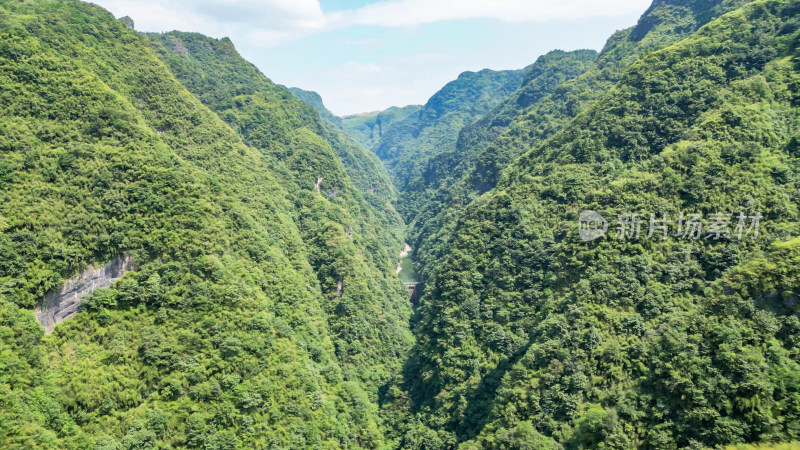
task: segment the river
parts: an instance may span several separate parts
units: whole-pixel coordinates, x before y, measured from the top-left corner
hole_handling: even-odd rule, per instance
[[[415,265],[410,255],[412,249],[407,243],[400,255],[401,260],[397,267],[396,272],[404,283],[417,283],[419,280]]]

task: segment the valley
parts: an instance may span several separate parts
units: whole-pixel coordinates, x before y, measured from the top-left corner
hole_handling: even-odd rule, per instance
[[[238,448],[459,449],[694,449],[757,445],[797,448],[800,428],[800,0],[654,0],[635,25],[612,34],[601,50],[553,50],[518,70],[464,72],[421,104],[341,117],[326,109],[324,97],[307,89],[282,87],[241,55],[234,41],[191,32],[146,33],[97,5],[76,1],[0,0],[0,447],[69,449]],[[587,210],[607,221],[604,237],[583,239],[579,219]],[[761,229],[736,240],[736,216],[761,220]],[[696,235],[685,230],[691,216],[701,228]]]

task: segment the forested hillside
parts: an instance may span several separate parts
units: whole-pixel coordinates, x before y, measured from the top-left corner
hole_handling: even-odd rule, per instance
[[[367,145],[386,165],[398,190],[405,191],[409,183],[427,168],[429,159],[454,148],[459,130],[483,116],[519,87],[524,75],[524,70],[501,71],[483,70],[479,72],[466,72],[442,88],[422,108],[411,107],[389,110],[373,116],[344,118],[344,128],[356,136],[365,134],[365,130],[370,129],[370,138],[361,138],[360,142]],[[406,202],[399,202],[401,208]]]
[[[405,198],[412,204],[399,207],[413,224],[410,241],[417,250],[417,258],[431,260],[438,256],[426,254],[435,248],[435,243],[452,231],[448,228],[456,220],[462,209],[478,196],[494,187],[502,171],[508,163],[565,126],[587,107],[607,93],[621,78],[626,68],[642,54],[669,45],[687,37],[709,21],[744,4],[745,0],[699,1],[656,1],[643,15],[636,26],[615,33],[596,57],[581,51],[568,54],[554,52],[540,58],[522,86],[495,110],[460,131],[456,151],[429,162],[430,173],[416,180]]]
[[[196,34],[174,32],[162,35],[149,35],[155,42],[157,51],[183,84],[243,137],[244,142],[262,151],[275,165],[285,169],[277,175],[291,197],[297,223],[322,289],[339,360],[349,377],[356,377],[371,386],[373,392],[395,372],[410,341],[407,325],[409,311],[404,292],[393,273],[397,250],[402,247],[402,222],[390,203],[394,192],[383,171],[371,155],[319,120],[314,111],[284,88],[275,85],[239,56],[228,39],[220,41]],[[371,180],[371,186],[356,186],[347,173],[359,181]],[[347,171],[342,162],[353,162]],[[372,198],[372,208],[365,198]]]
[[[656,2],[635,28],[614,36],[597,63],[623,70],[613,79],[601,78],[609,90],[580,94],[579,84],[595,85],[591,72],[555,89],[588,100],[572,110],[548,97],[492,144],[516,145],[522,156],[508,167],[495,189],[471,202],[424,251],[438,259],[422,260],[426,286],[414,331],[419,341],[384,411],[399,425],[404,446],[432,448],[632,448],[676,448],[797,439],[800,428],[798,277],[798,117],[800,3],[788,0],[760,0],[713,19],[736,5],[723,2]],[[735,237],[739,214],[763,219],[760,233],[737,238],[719,240],[687,234],[675,236],[681,212],[712,219],[716,213],[729,214],[728,231]],[[578,234],[579,212],[593,209],[607,218],[611,226],[606,237],[587,243]],[[619,238],[619,216],[640,213],[644,221],[639,239]],[[674,220],[670,234],[646,237],[651,214]],[[639,53],[623,42],[656,42],[658,32],[665,48]],[[706,25],[690,35],[685,25],[708,21]],[[664,29],[678,24],[685,38]]]
[[[0,442],[2,447],[100,448],[172,446],[215,448],[260,447],[378,447],[385,442],[376,407],[378,385],[398,368],[411,339],[405,321],[410,310],[403,285],[391,275],[402,236],[401,223],[388,201],[395,195],[380,166],[347,138],[327,132],[313,110],[270,82],[238,57],[230,42],[179,34],[148,39],[100,8],[80,2],[0,2],[0,118],[2,161],[0,268],[0,390]],[[100,264],[129,251],[139,267],[110,289],[95,291],[80,313],[45,338],[32,310],[42,296],[91,264]]]
[[[294,87],[289,89],[295,96],[307,104],[315,108],[319,113],[322,119],[329,122],[338,128],[342,128],[343,120],[339,117],[334,115],[324,104],[322,97],[316,92],[303,90],[299,88]]]
[[[521,86],[486,115],[460,129],[454,145],[444,146],[445,150],[424,160],[427,167],[410,181],[403,193],[402,210],[408,222],[413,223],[411,240],[416,249],[423,245],[422,238],[435,238],[444,221],[478,195],[494,187],[497,177],[505,164],[518,155],[512,150],[499,155],[492,152],[496,147],[486,148],[501,136],[513,135],[522,132],[517,128],[506,131],[516,116],[552,93],[565,83],[585,73],[592,68],[597,56],[596,51],[580,50],[572,52],[554,51],[540,57],[526,72]]]
[[[357,132],[351,134],[345,131],[345,124],[342,118],[336,116],[326,108],[321,97],[318,93],[297,88],[289,88],[293,94],[307,104],[317,110],[322,120],[322,124],[325,130],[324,135],[337,152],[349,175],[357,187],[372,194],[365,196],[367,200],[379,209],[393,209],[393,205],[389,207],[386,202],[395,203],[397,193],[380,159],[372,152],[365,149],[366,145],[360,141],[366,137]],[[397,217],[391,217],[395,222]]]
[[[419,105],[410,105],[401,108],[397,107],[392,107],[384,111],[375,112],[349,116],[342,118],[342,127],[345,132],[356,140],[365,148],[375,152],[381,144],[384,135],[389,133],[392,128],[397,124],[412,120],[416,116],[423,107]]]

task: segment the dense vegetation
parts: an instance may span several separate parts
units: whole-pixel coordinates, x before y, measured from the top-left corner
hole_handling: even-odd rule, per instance
[[[573,52],[553,51],[539,58],[526,72],[521,87],[487,114],[475,122],[464,127],[458,132],[457,140],[449,145],[435,143],[443,150],[425,160],[427,167],[410,181],[403,192],[401,207],[407,221],[414,224],[413,242],[419,247],[423,237],[434,238],[443,221],[455,210],[466,205],[478,195],[494,187],[502,168],[521,152],[520,147],[501,146],[497,141],[517,134],[524,129],[517,126],[506,132],[516,116],[539,102],[567,82],[583,74],[590,69],[598,54],[590,50],[580,50]]]
[[[343,119],[335,115],[325,107],[322,97],[317,93],[312,91],[308,91],[295,87],[289,88],[290,92],[307,104],[317,110],[323,120],[331,123],[339,128],[343,128]]]
[[[600,53],[588,50],[550,52],[522,71],[464,73],[424,104],[343,118],[333,116],[316,93],[277,86],[239,55],[231,41],[192,33],[142,34],[97,6],[76,1],[0,0],[0,448],[380,448],[461,449],[796,448],[800,428],[800,0],[656,0],[634,27],[614,34]],[[83,270],[129,252],[139,266],[110,288],[94,290],[76,316],[46,335],[32,313],[43,297]],[[393,271],[406,234],[400,212],[408,223],[424,288],[413,316],[405,288]],[[576,226],[582,210],[594,210],[609,220],[607,236],[587,243]],[[702,213],[706,230],[697,238],[677,234],[679,216]],[[641,214],[641,236],[620,237],[618,222],[631,213]],[[648,236],[651,215],[672,218],[670,233]],[[711,239],[715,213],[726,213],[729,239]],[[759,233],[735,229],[739,214],[761,218]]]
[[[499,107],[477,122],[461,129],[455,152],[430,161],[429,166],[437,170],[412,182],[410,192],[403,196],[411,205],[400,207],[409,222],[413,222],[411,242],[419,251],[419,259],[429,259],[424,255],[442,236],[452,231],[445,225],[457,220],[461,210],[479,195],[493,188],[506,165],[535,145],[560,130],[579,114],[609,91],[622,77],[626,68],[642,54],[676,42],[687,37],[710,20],[743,4],[745,0],[700,1],[657,1],[646,11],[635,27],[615,33],[600,54],[593,58],[590,53],[576,52],[569,54],[554,52],[539,59],[536,64],[540,69],[533,69],[522,86]]]
[[[377,386],[397,368],[411,339],[405,324],[409,309],[403,285],[390,275],[401,245],[400,222],[388,202],[394,194],[382,169],[354,143],[325,129],[315,111],[270,82],[238,57],[229,41],[215,41],[191,34],[149,38],[136,33],[98,7],[79,2],[0,2],[0,147],[2,151],[0,262],[0,441],[3,447],[102,448],[172,446],[215,448],[260,447],[379,447],[385,442],[377,413]],[[40,297],[92,263],[102,263],[128,250],[140,266],[111,289],[95,291],[83,312],[45,337],[31,310]],[[166,44],[180,56],[185,45],[198,51],[176,63]]]
[[[413,116],[419,113],[422,107],[418,105],[412,105],[400,108],[393,107],[383,111],[350,116],[342,118],[342,128],[365,148],[374,152],[381,144],[384,134],[388,134],[391,129],[396,125],[413,119]]]
[[[396,191],[388,176],[388,172],[384,169],[381,161],[374,153],[367,151],[359,139],[364,138],[357,132],[352,137],[344,131],[344,120],[336,116],[324,106],[323,100],[318,93],[297,88],[290,88],[291,92],[302,101],[316,109],[322,120],[322,125],[325,130],[324,135],[337,152],[349,175],[355,185],[363,191],[369,191],[370,195],[366,196],[366,200],[379,209],[394,209],[386,203],[389,202],[394,203],[396,199]],[[391,220],[396,221],[397,217],[390,217]]]
[[[405,191],[409,183],[428,169],[429,159],[454,148],[460,129],[480,118],[518,88],[525,74],[525,70],[499,71],[483,70],[479,72],[466,72],[442,88],[422,107],[395,108],[378,114],[345,118],[343,126],[347,129],[362,130],[354,136],[364,136],[369,129],[371,141],[362,137],[360,141],[378,155],[390,171],[395,185],[400,191]]]
[[[402,236],[401,221],[389,202],[393,195],[391,185],[375,157],[319,120],[315,111],[282,87],[273,84],[237,54],[229,40],[218,41],[198,34],[173,32],[165,35],[150,35],[159,54],[183,84],[243,137],[244,142],[262,151],[272,164],[285,168],[285,172],[276,174],[291,197],[297,223],[322,289],[338,356],[347,378],[355,377],[372,386],[373,392],[396,371],[401,357],[410,342],[407,324],[409,312],[402,288],[391,271]],[[343,165],[352,162],[349,172]]]
[[[636,27],[613,37],[593,68],[521,112],[488,146],[523,155],[502,173],[495,188],[459,209],[418,250],[426,285],[414,331],[419,341],[385,407],[404,446],[431,448],[632,448],[676,448],[797,439],[800,430],[800,377],[798,242],[798,116],[800,2],[764,0],[743,5],[725,2],[656,2]],[[681,212],[763,215],[764,223],[758,238],[718,241],[671,238],[615,240],[616,217],[627,212],[643,214],[645,235],[650,213],[666,213],[675,220]],[[581,209],[596,210],[612,222],[608,237],[587,244],[578,237],[577,219]],[[563,94],[580,100],[571,106],[558,101]],[[582,92],[580,85],[596,87],[598,82],[607,90]],[[616,77],[600,76],[603,65]]]

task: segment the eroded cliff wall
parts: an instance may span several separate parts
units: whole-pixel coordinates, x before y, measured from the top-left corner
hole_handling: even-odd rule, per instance
[[[96,289],[109,287],[127,272],[135,269],[135,263],[128,253],[117,257],[101,267],[90,267],[81,274],[68,280],[59,290],[48,293],[44,298],[42,302],[35,310],[37,319],[45,329],[47,335],[51,332],[56,324],[63,322],[76,314],[82,300]]]

